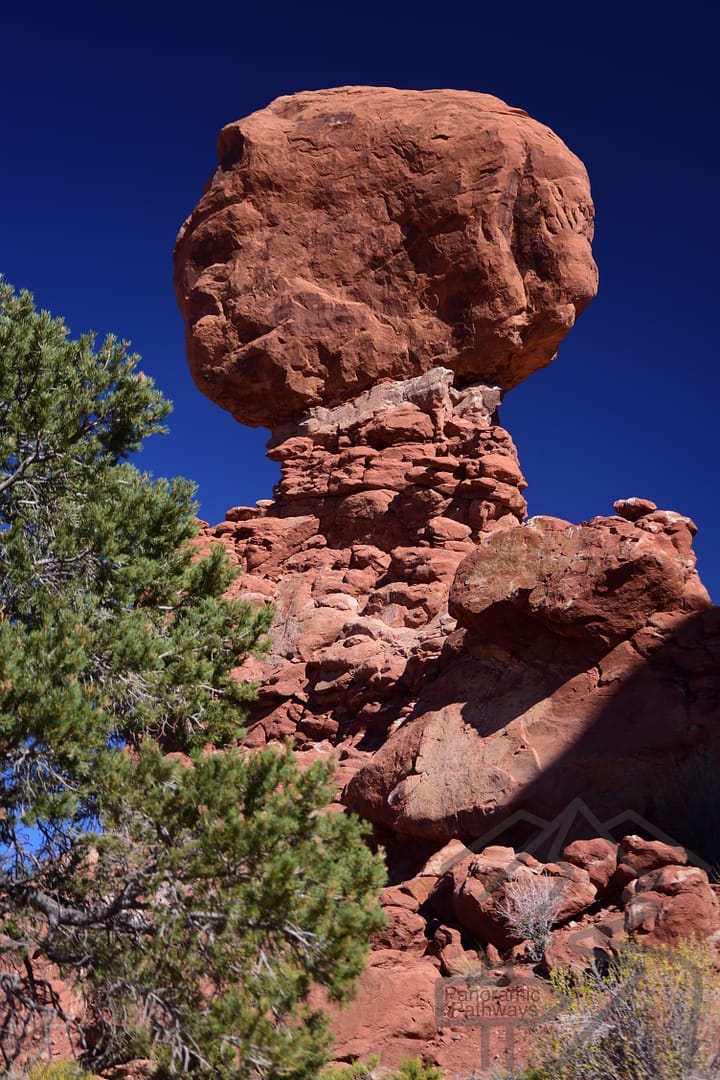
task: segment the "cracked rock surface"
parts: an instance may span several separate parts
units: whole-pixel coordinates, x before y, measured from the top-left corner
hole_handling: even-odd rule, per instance
[[[628,933],[669,944],[695,929],[715,941],[720,933],[719,889],[691,859],[693,832],[718,784],[706,761],[720,761],[720,616],[695,573],[692,520],[637,497],[617,500],[613,514],[577,524],[542,516],[526,520],[525,484],[511,437],[498,420],[503,393],[552,360],[564,335],[597,288],[591,251],[593,212],[585,168],[549,129],[493,97],[463,92],[347,87],[288,96],[221,131],[218,168],[177,240],[176,289],[186,323],[190,365],[198,387],[244,423],[271,427],[270,455],[283,470],[273,498],[227,510],[225,521],[205,527],[202,543],[222,543],[244,572],[232,588],[252,601],[276,606],[270,653],[237,671],[260,686],[244,743],[253,748],[291,736],[300,762],[331,758],[337,763],[335,811],[349,806],[374,824],[374,839],[386,849],[391,881],[382,894],[389,924],[375,942],[354,1010],[333,1016],[337,1055],[345,1059],[379,1051],[386,1066],[421,1053],[456,1075],[477,1065],[476,1031],[438,1028],[434,1011],[437,977],[527,970],[527,944],[510,935],[492,893],[518,876],[558,879],[564,891],[559,923],[543,956],[544,970],[615,950]],[[650,821],[664,832],[655,840],[644,835]]]
[[[592,254],[593,210],[586,169],[551,130],[493,96],[463,91],[410,91],[358,86],[294,94],[222,129],[218,143],[218,165],[199,204],[183,226],[176,245],[176,292],[186,323],[190,367],[199,388],[243,423],[274,428],[278,422],[297,421],[308,407],[338,404],[383,380],[406,380],[441,365],[455,371],[458,385],[483,383],[508,389],[553,359],[559,344],[598,287]]]

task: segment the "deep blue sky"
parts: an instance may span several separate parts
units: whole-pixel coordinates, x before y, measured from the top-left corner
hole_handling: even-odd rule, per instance
[[[600,294],[563,345],[557,362],[509,394],[500,416],[516,440],[529,486],[530,513],[551,513],[574,521],[609,512],[615,498],[637,495],[692,516],[701,528],[696,543],[701,575],[716,600],[720,595],[720,505],[715,497],[720,385],[716,348],[718,233],[718,18],[709,2],[662,7],[656,3],[594,4],[436,3],[429,5],[366,2],[347,5],[225,3],[142,7],[68,3],[6,5],[0,26],[0,87],[3,104],[0,150],[0,271],[12,284],[33,290],[39,305],[64,316],[74,335],[89,329],[130,338],[159,387],[176,403],[169,436],[149,442],[138,463],[159,475],[187,475],[199,482],[200,515],[217,522],[227,507],[269,497],[276,470],[262,457],[266,432],[245,430],[196,392],[186,370],[182,323],[172,293],[172,247],[177,230],[196,202],[215,163],[215,139],[221,126],[293,91],[359,83],[415,88],[453,87],[495,94],[554,128],[588,166],[597,210],[595,254],[600,267]]]

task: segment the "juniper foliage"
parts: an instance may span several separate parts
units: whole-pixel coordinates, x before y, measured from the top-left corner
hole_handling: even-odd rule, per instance
[[[148,436],[160,431],[171,406],[140,371],[126,344],[110,337],[97,349],[91,334],[72,341],[62,321],[34,308],[33,298],[0,281],[0,956],[0,1042],[6,1068],[28,1040],[50,1032],[57,1017],[71,1024],[51,986],[56,971],[84,997],[91,1024],[73,1035],[85,1040],[84,1062],[94,1070],[139,1054],[153,1054],[165,1073],[234,1080],[269,1077],[310,1078],[326,1062],[327,1032],[323,1014],[307,1004],[310,988],[320,985],[330,999],[345,999],[362,967],[370,934],[380,925],[381,864],[366,848],[358,821],[324,811],[330,799],[329,770],[320,764],[300,774],[288,750],[241,756],[236,749],[251,688],[230,675],[242,656],[261,650],[272,612],[226,596],[234,572],[219,545],[202,558],[191,542],[197,531],[192,483],[154,479],[127,461]]]

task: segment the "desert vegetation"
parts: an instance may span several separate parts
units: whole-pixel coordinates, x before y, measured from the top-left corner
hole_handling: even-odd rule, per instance
[[[323,1012],[306,1004],[311,987],[321,987],[330,1001],[346,998],[364,962],[370,935],[383,922],[377,899],[385,871],[367,847],[357,818],[323,812],[331,797],[331,767],[323,763],[301,772],[288,748],[241,755],[236,748],[252,687],[231,676],[240,658],[261,651],[272,612],[225,595],[234,574],[220,545],[204,556],[193,542],[197,531],[192,483],[153,479],[128,462],[146,437],[161,431],[170,407],[124,344],[109,337],[97,350],[91,334],[71,341],[63,322],[35,309],[31,296],[0,282],[0,815],[0,1021],[5,1068],[63,1031],[92,1071],[138,1056],[155,1058],[164,1075],[314,1078],[327,1059],[328,1036]],[[73,990],[82,1022],[51,988],[57,975]]]
[[[557,1001],[556,1018],[537,1033],[538,1041],[532,1065],[518,1072],[496,1074],[506,1080],[692,1080],[707,1080],[718,1075],[720,1064],[720,981],[711,948],[692,938],[682,941],[676,949],[646,947],[639,941],[629,941],[604,973],[590,969],[581,974],[566,968],[555,969],[550,979]]]
[[[396,1070],[381,1069],[378,1056],[374,1056],[366,1061],[356,1061],[346,1065],[331,1066],[323,1072],[321,1080],[382,1080],[429,1080],[442,1080],[442,1074],[440,1070],[431,1066],[424,1065],[420,1059],[409,1059],[405,1061]]]
[[[541,959],[549,941],[552,928],[562,907],[565,883],[562,878],[526,873],[507,882],[504,891],[505,900],[497,905],[497,909],[512,932],[522,940],[528,940],[531,959],[537,962]]]

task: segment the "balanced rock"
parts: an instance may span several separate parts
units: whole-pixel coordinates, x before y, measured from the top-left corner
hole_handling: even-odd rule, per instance
[[[496,98],[466,91],[413,91],[356,86],[291,95],[223,129],[218,142],[219,164],[198,206],[182,228],[176,246],[176,293],[186,322],[190,369],[199,388],[243,423],[271,427],[298,419],[310,407],[339,404],[384,380],[405,380],[442,365],[456,372],[458,386],[479,382],[508,389],[553,359],[560,342],[597,289],[597,274],[590,250],[594,216],[585,167],[551,130]],[[394,423],[413,426],[412,409]]]

